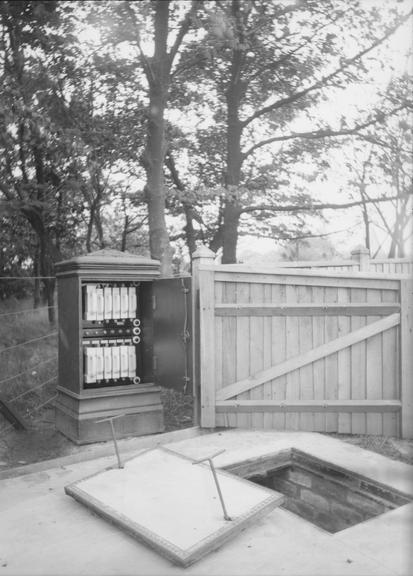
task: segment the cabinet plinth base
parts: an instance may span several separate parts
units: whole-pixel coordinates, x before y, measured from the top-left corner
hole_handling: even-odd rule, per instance
[[[138,436],[159,433],[164,431],[163,408],[160,399],[160,389],[154,386],[152,390],[149,386],[142,390],[132,389],[126,393],[123,391],[122,396],[115,399],[98,393],[91,395],[89,390],[87,395],[74,395],[61,388],[57,389],[56,410],[56,429],[78,445],[109,440],[112,440],[110,422],[97,423],[98,420],[112,416],[125,415],[113,421],[117,438],[122,438],[130,436]]]

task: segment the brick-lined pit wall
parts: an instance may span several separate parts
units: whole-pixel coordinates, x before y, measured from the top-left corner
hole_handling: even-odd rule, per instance
[[[356,524],[380,514],[395,507],[395,505],[375,496],[370,496],[343,484],[330,480],[327,476],[320,473],[315,473],[294,464],[274,471],[270,471],[263,475],[250,477],[249,480],[268,487],[282,493],[286,496],[283,507],[307,519],[317,525],[331,532],[335,532]]]

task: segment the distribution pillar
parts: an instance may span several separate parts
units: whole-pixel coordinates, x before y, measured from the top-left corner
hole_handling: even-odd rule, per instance
[[[162,405],[160,398],[160,388],[154,383],[153,286],[159,275],[159,262],[127,253],[113,250],[103,250],[56,264],[58,286],[59,344],[59,376],[56,405],[56,426],[58,430],[78,444],[111,439],[110,423],[97,423],[103,418],[122,415],[115,424],[118,437],[156,433],[164,430]]]

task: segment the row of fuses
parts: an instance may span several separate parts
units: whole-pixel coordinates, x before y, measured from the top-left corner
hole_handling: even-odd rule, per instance
[[[84,320],[95,321],[99,321],[115,319],[127,319],[136,317],[137,307],[137,294],[136,287],[118,286],[120,287],[102,287],[92,284],[83,285],[84,297],[84,307],[83,316]]]
[[[139,383],[140,379],[136,374],[136,347],[132,345],[130,340],[126,340],[123,344],[107,346],[91,345],[84,346],[84,383],[93,383],[102,380],[108,380],[124,378],[134,379],[134,383]]]

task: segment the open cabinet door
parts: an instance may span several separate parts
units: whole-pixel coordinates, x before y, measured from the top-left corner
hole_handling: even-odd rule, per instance
[[[166,388],[171,388],[188,394],[192,393],[192,385],[193,381],[192,372],[193,368],[191,340],[191,277],[157,279],[153,284],[154,360],[154,376],[155,383]]]

